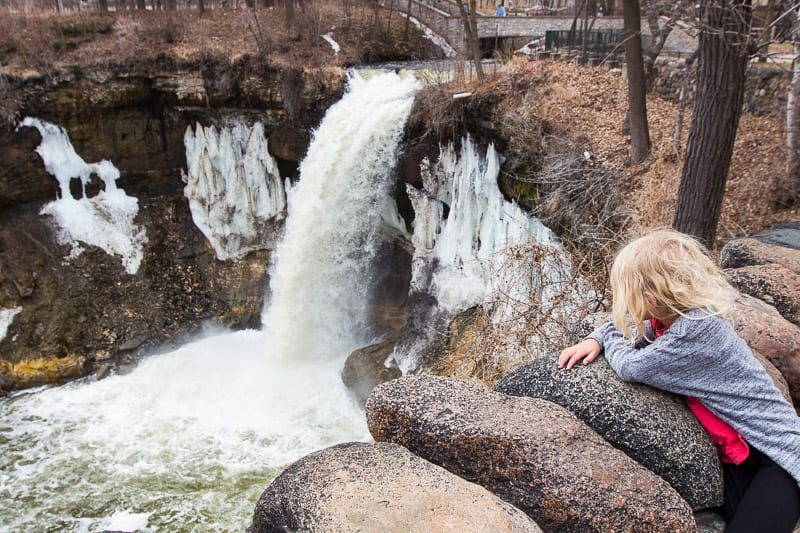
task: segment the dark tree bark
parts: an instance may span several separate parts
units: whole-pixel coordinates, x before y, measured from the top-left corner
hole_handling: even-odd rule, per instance
[[[641,22],[639,0],[623,0],[623,10],[625,33],[625,53],[628,82],[628,112],[631,143],[631,159],[635,162],[641,162],[648,156],[650,149],[650,142],[646,106],[646,89],[643,58],[641,36]]]
[[[137,10],[144,11],[146,10],[146,0],[136,0],[136,4]]]
[[[482,66],[481,59],[480,41],[478,35],[476,16],[476,0],[469,0],[469,14],[463,8],[460,11],[465,30],[465,34],[467,38],[468,54],[470,54],[473,61],[478,79],[483,79],[485,76]]]
[[[293,28],[295,19],[294,12],[294,0],[285,0],[285,23],[287,28]]]
[[[409,43],[410,37],[410,23],[412,4],[412,0],[408,0],[407,5],[406,13],[406,17],[404,29],[404,41]]]
[[[694,236],[710,247],[714,243],[743,100],[745,76],[749,55],[749,33],[752,17],[751,0],[707,0],[703,5],[702,27],[699,39],[699,61],[697,79],[697,92],[673,224],[674,229]]]

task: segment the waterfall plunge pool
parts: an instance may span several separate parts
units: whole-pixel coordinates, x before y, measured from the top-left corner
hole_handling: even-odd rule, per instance
[[[365,78],[353,74],[344,98],[328,110],[301,166],[301,179],[290,193],[285,235],[275,252],[271,273],[272,300],[264,311],[264,330],[224,333],[189,344],[175,351],[146,358],[129,374],[18,393],[0,402],[0,531],[243,531],[249,524],[257,498],[284,466],[310,452],[340,442],[370,439],[362,411],[346,391],[339,374],[346,355],[371,340],[365,292],[389,192],[398,143],[418,85],[414,79],[390,73]]]

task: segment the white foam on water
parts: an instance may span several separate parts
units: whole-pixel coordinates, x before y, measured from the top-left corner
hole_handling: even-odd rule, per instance
[[[388,189],[397,145],[417,84],[392,74],[365,79],[354,77],[343,100],[327,113],[302,164],[300,181],[290,193],[290,209],[285,236],[277,254],[272,283],[273,299],[264,314],[271,326],[262,331],[228,332],[193,342],[171,352],[146,358],[129,374],[20,393],[0,401],[0,525],[9,531],[101,531],[114,528],[148,531],[242,531],[249,524],[257,498],[282,468],[305,454],[341,442],[370,439],[361,407],[356,404],[340,380],[340,371],[348,350],[366,336],[362,287],[387,199],[380,196]]]

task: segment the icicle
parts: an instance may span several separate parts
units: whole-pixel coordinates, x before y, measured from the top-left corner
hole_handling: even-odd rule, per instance
[[[286,196],[276,163],[270,154],[262,123],[258,122],[250,128],[241,124],[217,132],[214,126],[204,128],[197,123],[194,133],[189,127],[184,136],[188,172],[182,177],[187,184],[183,192],[189,200],[193,220],[209,241],[219,260],[235,260],[254,250],[269,247],[269,238],[274,231],[269,222],[283,217],[286,204]]]

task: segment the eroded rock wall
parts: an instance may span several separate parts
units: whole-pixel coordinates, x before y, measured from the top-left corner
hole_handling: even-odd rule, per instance
[[[116,184],[140,202],[136,223],[148,232],[143,263],[135,275],[127,274],[118,259],[92,246],[77,258],[66,261],[69,249],[56,243],[50,218],[39,214],[44,203],[55,200],[59,183],[48,174],[35,150],[41,139],[36,129],[0,128],[0,248],[0,309],[22,308],[0,344],[0,392],[67,380],[131,363],[150,348],[182,341],[205,321],[235,328],[259,327],[270,250],[252,253],[238,262],[219,262],[200,231],[193,225],[180,174],[186,166],[183,136],[189,124],[227,126],[234,120],[263,121],[272,154],[277,158],[283,175],[293,176],[324,111],[342,96],[345,73],[339,69],[281,70],[260,66],[245,57],[232,64],[213,62],[191,65],[145,65],[137,72],[115,68],[73,69],[12,81],[29,98],[20,116],[35,116],[66,128],[76,152],[86,161],[110,160],[122,173]],[[90,197],[101,188],[100,181],[95,175],[87,188]],[[80,198],[80,182],[72,179],[73,195]]]

